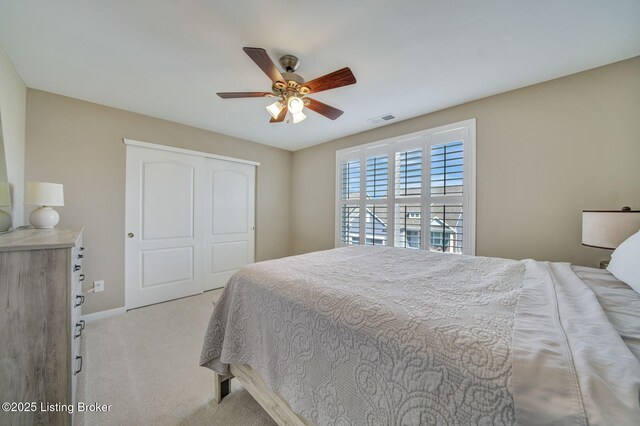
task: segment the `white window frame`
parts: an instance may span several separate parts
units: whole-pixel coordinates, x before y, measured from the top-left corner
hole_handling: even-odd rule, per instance
[[[458,122],[340,150],[336,151],[335,222],[335,247],[349,245],[341,242],[341,207],[345,204],[358,204],[362,215],[366,215],[366,205],[387,205],[387,246],[395,246],[395,204],[410,203],[421,203],[422,250],[429,250],[430,208],[431,202],[430,179],[430,146],[462,140],[464,144],[463,196],[450,195],[438,196],[438,199],[447,198],[450,203],[463,202],[463,255],[475,255],[476,251],[476,119],[472,118]],[[421,147],[423,151],[422,194],[418,197],[395,197],[395,179],[396,153]],[[380,154],[387,154],[389,163],[387,199],[373,199],[367,200],[362,188],[366,188],[366,157]],[[360,160],[360,199],[341,200],[341,166],[343,161]],[[366,240],[365,230],[366,222],[361,215],[360,226],[360,244],[364,244]]]

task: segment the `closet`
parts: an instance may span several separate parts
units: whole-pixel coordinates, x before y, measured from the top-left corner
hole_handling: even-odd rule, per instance
[[[232,274],[242,266],[254,262],[255,240],[255,184],[256,168],[260,163],[125,139],[126,151],[125,275],[125,306],[129,309],[192,295],[223,286]]]

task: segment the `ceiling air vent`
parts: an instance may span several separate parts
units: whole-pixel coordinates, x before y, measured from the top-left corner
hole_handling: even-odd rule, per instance
[[[387,122],[396,119],[396,118],[397,117],[390,113],[388,114],[387,114],[369,119],[367,121],[373,124],[378,124]]]

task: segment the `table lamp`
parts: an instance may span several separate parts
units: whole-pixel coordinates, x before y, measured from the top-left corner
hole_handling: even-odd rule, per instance
[[[27,182],[25,194],[25,204],[42,206],[33,211],[29,217],[30,222],[36,229],[49,229],[54,227],[59,221],[59,214],[50,206],[64,206],[63,188],[62,184],[39,182]]]
[[[628,207],[624,207],[620,210],[583,210],[582,233],[582,244],[586,246],[612,250],[616,248],[629,237],[640,230],[640,210],[633,211]]]
[[[628,207],[623,207],[622,210],[582,210],[582,245],[586,246],[613,250],[617,247],[625,240],[640,230],[640,210],[632,210]]]

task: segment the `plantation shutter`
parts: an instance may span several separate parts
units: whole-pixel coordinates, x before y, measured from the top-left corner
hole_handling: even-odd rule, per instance
[[[345,150],[337,152],[337,193],[336,244],[390,245],[396,247],[454,253],[475,254],[475,183],[474,179],[475,119],[462,122]]]
[[[464,183],[464,141],[454,141],[430,146],[430,223],[429,227],[430,241],[430,251],[457,253],[463,253],[463,205]]]
[[[387,155],[374,155],[366,157],[366,196],[367,202],[365,212],[365,245],[388,245],[387,239],[388,235],[388,222],[387,205],[386,200],[388,196],[389,184],[388,185],[389,163]]]
[[[341,162],[340,187],[340,198],[341,202],[340,209],[340,242],[343,244],[359,244],[360,236],[360,207],[357,203],[360,198],[360,192],[361,183],[360,179],[361,173],[359,160],[349,160]]]
[[[394,226],[395,232],[394,247],[419,249],[423,248],[422,237],[422,209],[421,202],[422,194],[423,162],[423,148],[402,150],[395,153],[396,162],[395,171],[395,194],[396,202],[394,206],[395,217]]]

